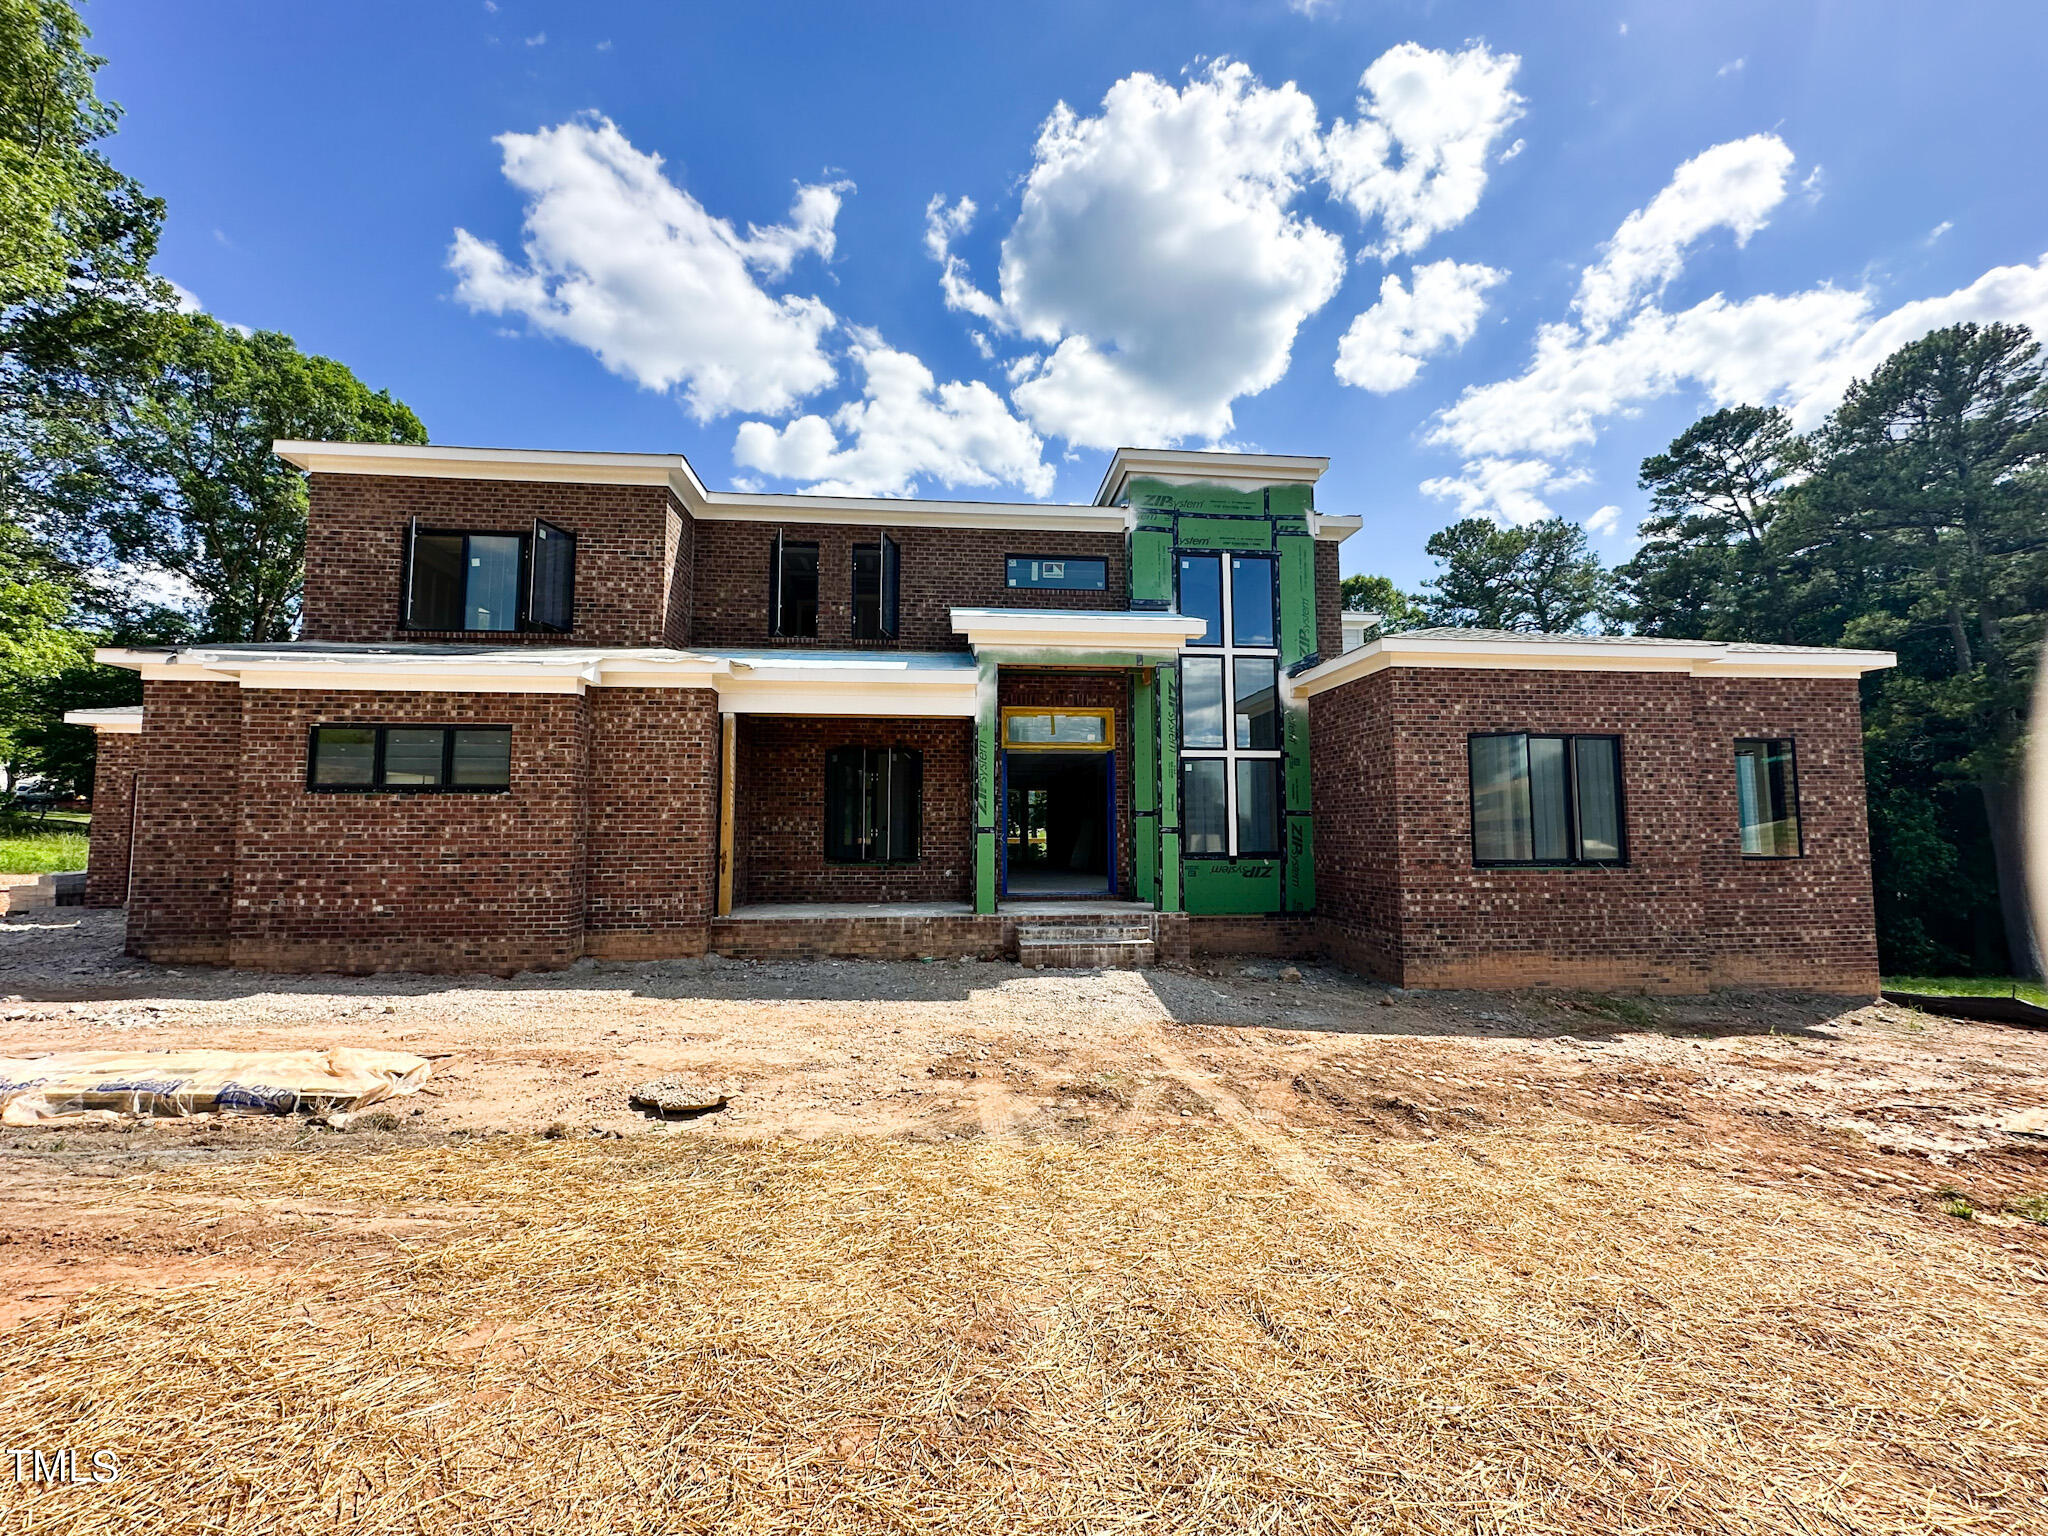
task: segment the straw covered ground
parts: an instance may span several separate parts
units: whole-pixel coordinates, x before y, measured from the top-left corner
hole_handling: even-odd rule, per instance
[[[812,1531],[2017,1532],[2048,1527],[2048,1231],[2029,1218],[2048,1157],[2000,1123],[2042,1102],[2048,1041],[1906,1013],[1781,997],[1694,1003],[1396,997],[1327,972],[1060,977],[989,967],[615,969],[493,984],[162,977],[153,1002],[90,971],[93,932],[45,935],[54,964],[18,959],[0,1052],[137,1034],[170,1046],[231,1029],[282,1041],[355,1016],[448,1050],[450,1094],[390,1123],[341,1134],[276,1124],[14,1134],[0,1160],[11,1216],[0,1258],[0,1445],[116,1452],[118,1481],[38,1489],[0,1480],[0,1527],[10,1531]],[[529,1093],[543,1057],[568,1095],[665,1063],[728,1070],[735,1114],[633,1128],[480,1123],[494,1080]],[[1281,1022],[1229,1022],[1280,999]]]

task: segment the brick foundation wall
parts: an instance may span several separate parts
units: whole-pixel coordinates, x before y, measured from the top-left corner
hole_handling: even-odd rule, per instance
[[[1493,988],[1555,986],[1695,993],[1719,985],[1778,985],[1857,995],[1875,991],[1876,974],[1854,685],[1693,679],[1683,674],[1397,668],[1319,695],[1311,701],[1320,926],[1330,953],[1364,972],[1412,986]],[[1472,866],[1467,733],[1512,730],[1620,735],[1628,863],[1621,868],[1481,869]],[[1807,858],[1779,864],[1737,858],[1732,742],[1765,724],[1799,741]],[[1807,757],[1816,760],[1816,784],[1804,784]]]
[[[719,725],[716,693],[704,689],[600,688],[586,695],[590,772],[590,795],[585,945],[588,953],[618,958],[701,954],[715,903]]]
[[[1324,946],[1316,921],[1310,913],[1259,915],[1185,915],[1187,947],[1192,957],[1215,958],[1236,956],[1311,959],[1321,956]]]
[[[124,905],[127,894],[135,776],[141,756],[142,736],[134,732],[97,731],[86,887],[84,905],[109,909]]]
[[[224,963],[229,959],[237,822],[238,772],[242,744],[240,690],[232,683],[149,681],[144,683],[144,729],[141,737],[127,922],[127,953],[163,963]]]
[[[247,690],[240,693],[242,750],[231,957],[235,964],[282,970],[502,971],[564,965],[582,954],[587,822],[590,802],[584,699],[564,694],[430,694],[371,691]],[[343,723],[508,726],[512,729],[511,789],[504,794],[314,793],[305,786],[311,727]]]
[[[786,541],[818,544],[820,565],[818,646],[847,645],[852,642],[851,551],[855,543],[875,543],[884,530],[901,546],[900,647],[906,649],[965,650],[966,639],[952,632],[950,610],[956,606],[1120,611],[1128,607],[1125,545],[1120,535],[911,528],[885,530],[794,523],[781,526]],[[709,520],[697,525],[692,645],[715,647],[761,646],[778,643],[768,632],[769,575],[776,524]],[[1006,558],[1012,556],[1089,557],[1107,560],[1107,590],[1100,592],[1007,589]]]
[[[1116,826],[1115,835],[1117,894],[1130,895],[1135,878],[1134,847],[1131,812],[1131,699],[1130,674],[1120,671],[1058,670],[1027,670],[1004,667],[998,673],[999,707],[1114,709]]]
[[[961,719],[882,720],[836,717],[742,716],[737,722],[734,904],[778,902],[970,901],[972,886],[971,770],[973,722]],[[837,864],[824,860],[826,751],[841,745],[911,748],[922,752],[922,834],[918,861],[895,865]]]
[[[438,641],[502,645],[657,646],[686,641],[677,631],[676,613],[687,610],[687,597],[675,597],[670,567],[688,548],[688,524],[664,486],[585,485],[397,476],[318,473],[311,476],[301,637],[327,642]],[[415,516],[423,530],[524,534],[537,516],[577,535],[572,633],[430,633],[400,629],[406,532]]]

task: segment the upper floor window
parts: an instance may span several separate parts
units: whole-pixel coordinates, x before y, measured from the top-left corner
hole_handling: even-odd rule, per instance
[[[537,518],[526,533],[455,532],[423,529],[415,519],[408,529],[402,618],[406,629],[440,632],[502,632],[530,629],[565,632],[573,627],[575,535]]]
[[[1006,560],[1006,586],[1013,589],[1107,591],[1107,560],[1098,558],[1052,558],[1012,556]]]
[[[856,640],[895,639],[900,633],[900,546],[885,534],[878,543],[856,544],[852,547],[853,634]]]
[[[1472,735],[1468,740],[1474,859],[1477,865],[1621,864],[1624,852],[1618,737],[1602,735],[1573,736],[1504,733]]]
[[[1186,642],[1191,646],[1224,646],[1274,650],[1277,645],[1277,587],[1274,556],[1266,554],[1234,554],[1184,553],[1179,558],[1179,613],[1204,620],[1208,626],[1203,634]]]
[[[780,637],[816,637],[818,630],[819,582],[819,552],[817,543],[786,540],[778,529],[772,545],[770,585],[770,634]]]
[[[908,748],[848,747],[833,748],[826,753],[825,812],[825,857],[829,862],[852,863],[908,862],[918,859],[921,833],[921,753]]]
[[[1734,743],[1741,851],[1745,857],[1788,858],[1801,856],[1802,848],[1794,744],[1791,739],[1742,739]]]
[[[511,730],[506,727],[452,727],[400,725],[326,725],[313,727],[309,744],[307,784],[313,790],[494,792],[509,788]]]

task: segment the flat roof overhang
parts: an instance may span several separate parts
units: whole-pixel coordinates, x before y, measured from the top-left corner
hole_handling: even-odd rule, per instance
[[[1306,698],[1392,667],[1519,670],[1682,673],[1695,676],[1741,678],[1855,678],[1896,665],[1895,653],[1819,647],[1746,646],[1739,643],[1617,638],[1538,636],[1518,639],[1494,635],[1463,637],[1436,634],[1392,635],[1369,641],[1288,680],[1293,695]]]
[[[976,712],[978,665],[966,653],[782,651],[688,651],[652,648],[337,647],[297,644],[266,647],[100,648],[97,660],[138,671],[144,680],[228,683],[244,689],[547,694],[578,695],[592,688],[622,687],[708,689],[717,693],[721,712],[890,717],[972,717]]]
[[[1149,611],[952,608],[952,631],[966,637],[975,655],[1010,662],[1036,661],[1054,665],[1141,666],[1172,660],[1207,627],[1203,619]]]

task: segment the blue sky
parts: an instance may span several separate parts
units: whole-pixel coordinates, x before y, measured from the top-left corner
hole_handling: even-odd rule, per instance
[[[1116,442],[1329,454],[1319,506],[1365,517],[1344,566],[1423,580],[1426,536],[1462,512],[1586,521],[1607,558],[1624,558],[1642,502],[1633,467],[1703,409],[1743,399],[1785,403],[1810,422],[1892,346],[1951,320],[2012,318],[2048,331],[2048,214],[2035,153],[2048,136],[2048,9],[2037,4],[1785,3],[1504,5],[1296,3],[793,6],[458,0],[279,4],[90,0],[103,91],[127,110],[113,155],[171,208],[158,268],[225,321],[282,330],[408,401],[441,443],[685,452],[712,485],[1086,501]]]

